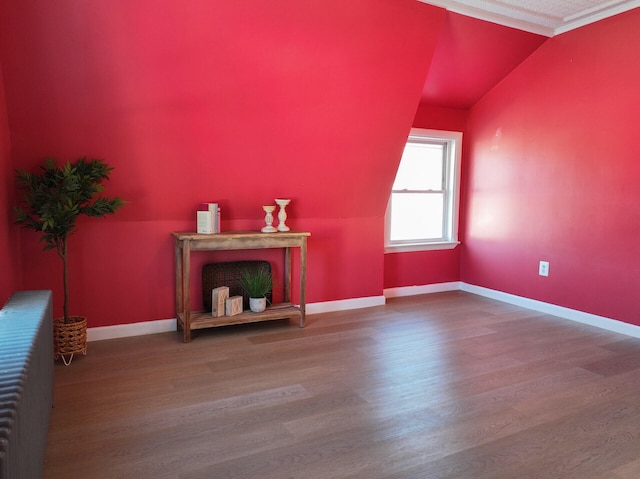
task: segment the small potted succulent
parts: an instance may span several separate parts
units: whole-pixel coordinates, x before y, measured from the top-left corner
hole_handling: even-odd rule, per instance
[[[84,157],[73,163],[68,161],[60,166],[55,159],[49,158],[44,161],[38,172],[34,173],[21,169],[16,171],[17,187],[23,192],[22,203],[15,209],[15,222],[25,228],[41,233],[41,239],[44,243],[43,250],[55,249],[63,263],[64,317],[54,319],[54,352],[56,357],[61,356],[65,364],[69,365],[75,353],[86,353],[86,318],[81,316],[70,316],[69,310],[68,263],[67,265],[68,237],[76,230],[76,222],[79,216],[102,217],[116,212],[126,202],[117,197],[111,199],[98,194],[104,189],[102,182],[108,179],[112,168],[101,159],[88,159]]]
[[[272,276],[268,268],[262,266],[253,270],[245,269],[240,278],[240,285],[245,292],[249,295],[249,300],[250,310],[254,312],[261,312],[266,309],[267,295],[272,290]]]

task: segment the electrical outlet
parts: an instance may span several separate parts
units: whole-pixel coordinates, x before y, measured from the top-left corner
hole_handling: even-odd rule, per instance
[[[549,276],[549,262],[547,261],[540,261],[539,266],[539,275],[541,276],[545,276],[545,277]]]

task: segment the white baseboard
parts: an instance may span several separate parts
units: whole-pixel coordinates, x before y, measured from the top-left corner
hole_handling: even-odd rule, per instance
[[[633,337],[640,338],[640,326],[634,325],[613,319],[539,301],[469,284],[465,283],[460,283],[460,290],[522,307],[578,322]]]
[[[390,298],[435,293],[439,292],[460,290],[460,282],[449,282],[445,283],[440,283],[427,285],[391,288],[384,289],[384,294],[385,298]]]
[[[384,305],[386,301],[385,296],[375,296],[371,297],[366,297],[315,303],[306,304],[306,314],[315,314],[363,308]]]
[[[100,327],[88,328],[87,333],[87,341],[94,341],[127,337],[159,333],[173,331],[177,331],[177,323],[176,319],[165,319],[126,324]]]
[[[461,282],[449,282],[436,284],[384,289],[384,296],[377,296],[313,303],[306,304],[306,314],[316,314],[385,305],[387,298],[460,290],[511,304],[578,322],[633,337],[640,338],[640,326],[588,313],[498,291]],[[176,318],[127,324],[92,328],[87,329],[87,341],[93,341],[168,332],[177,330]]]
[[[155,320],[129,324],[100,327],[88,328],[87,333],[87,341],[95,341],[168,332],[177,331],[177,322],[175,318],[173,319]],[[385,296],[378,296],[374,297],[368,297],[306,304],[306,314],[313,314],[363,308],[384,305],[385,301]]]

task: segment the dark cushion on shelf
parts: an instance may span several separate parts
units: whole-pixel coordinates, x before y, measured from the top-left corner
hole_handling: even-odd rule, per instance
[[[249,309],[249,295],[240,287],[240,279],[244,270],[254,271],[264,267],[271,275],[271,267],[269,261],[255,260],[246,260],[244,261],[222,262],[205,264],[202,269],[202,288],[203,310],[209,313],[212,309],[212,303],[211,290],[218,287],[223,286],[229,287],[229,296],[243,296],[243,310]],[[268,291],[267,298],[269,304],[272,299],[272,291]]]

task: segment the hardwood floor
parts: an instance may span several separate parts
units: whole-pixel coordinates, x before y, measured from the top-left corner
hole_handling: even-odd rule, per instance
[[[383,307],[308,316],[304,330],[285,320],[197,331],[191,344],[183,344],[180,332],[90,343],[87,357],[76,358],[70,367],[56,366],[55,404],[48,440],[44,478],[167,478],[314,479],[318,478],[371,479],[442,478],[533,479],[640,479],[640,340],[461,292],[392,299]]]

